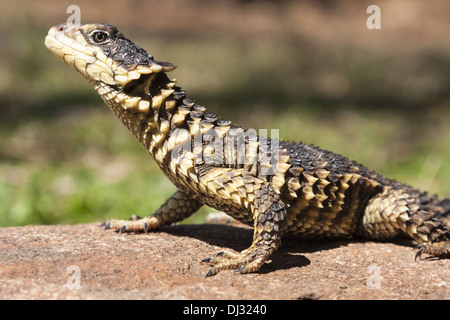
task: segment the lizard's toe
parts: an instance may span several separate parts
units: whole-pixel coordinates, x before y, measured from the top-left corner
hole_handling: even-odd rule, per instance
[[[415,260],[420,259],[423,253],[436,257],[443,258],[450,258],[450,241],[441,241],[439,242],[433,243],[421,244],[415,247],[415,249],[419,249],[415,256]]]
[[[415,261],[417,261],[418,257],[420,261],[421,260],[421,256],[424,249],[424,246],[422,244],[415,247],[415,249],[418,249],[417,253],[415,255]]]
[[[99,225],[99,227],[103,227],[104,228],[103,231],[105,231],[111,228],[111,224],[109,219],[107,220],[106,220]]]
[[[109,219],[102,223],[99,227],[104,227],[104,230],[111,229],[118,231],[120,233],[132,231],[142,231],[146,232],[158,228],[161,224],[157,219],[151,216],[149,217],[142,218],[134,214],[129,220],[123,220]]]
[[[245,250],[240,253],[236,253],[228,251],[222,251],[218,253],[215,257],[209,257],[200,261],[211,265],[211,267],[205,275],[205,277],[209,277],[215,275],[219,272],[223,270],[233,270],[233,274],[237,273],[242,274],[253,272],[259,269],[266,260],[267,260],[268,256],[263,254],[259,254],[251,250]]]

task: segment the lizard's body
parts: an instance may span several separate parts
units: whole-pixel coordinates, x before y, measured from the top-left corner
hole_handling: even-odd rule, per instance
[[[111,26],[104,24],[86,25],[60,25],[51,29],[46,39],[46,45],[54,54],[83,74],[118,117],[145,147],[165,174],[179,190],[153,214],[145,218],[134,217],[128,221],[110,219],[105,223],[106,227],[123,231],[149,230],[179,221],[189,216],[205,204],[225,212],[238,220],[254,227],[253,244],[241,253],[223,252],[213,258],[206,259],[212,266],[207,275],[213,275],[224,269],[235,269],[241,273],[252,272],[258,269],[278,247],[283,235],[293,235],[304,238],[322,237],[337,238],[356,236],[372,239],[387,239],[399,235],[407,235],[421,245],[419,254],[423,252],[438,256],[450,254],[450,198],[441,199],[384,177],[340,155],[306,144],[263,138],[242,129],[216,116],[186,97],[186,93],[167,77],[166,73],[176,68],[170,63],[158,62]]]

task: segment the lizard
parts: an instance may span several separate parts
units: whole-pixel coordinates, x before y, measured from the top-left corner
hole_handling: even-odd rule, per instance
[[[101,226],[121,232],[140,231],[146,232],[178,222],[191,215],[204,205],[220,210],[253,228],[253,239],[251,245],[241,252],[224,250],[201,261],[211,265],[205,276],[213,276],[224,269],[243,274],[257,271],[279,247],[283,236],[292,236],[304,239],[335,239],[352,237],[379,240],[403,236],[410,237],[417,246],[416,259],[425,253],[439,258],[450,255],[450,198],[440,198],[379,174],[346,157],[310,144],[287,141],[260,136],[216,115],[187,97],[187,93],[166,75],[176,68],[174,64],[157,60],[126,37],[116,27],[103,23],[89,24],[60,24],[51,28],[45,39],[46,47],[61,60],[82,74],[94,88],[106,104],[146,149],[166,176],[178,190],[152,214],[144,218],[134,215],[128,220],[108,219]]]

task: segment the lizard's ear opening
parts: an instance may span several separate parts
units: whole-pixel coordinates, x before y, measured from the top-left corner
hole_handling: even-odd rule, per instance
[[[138,97],[149,97],[150,95],[150,89],[151,83],[156,74],[152,73],[148,74],[142,74],[138,79],[128,82],[123,88],[123,92],[128,95]]]
[[[156,95],[160,94],[162,89],[171,81],[165,73],[159,72],[160,73],[141,74],[139,78],[128,82],[123,88],[124,93],[130,96],[145,98],[149,98]],[[170,69],[173,70],[174,68]]]

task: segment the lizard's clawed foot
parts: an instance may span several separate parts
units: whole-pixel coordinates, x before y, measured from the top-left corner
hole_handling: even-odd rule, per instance
[[[419,259],[420,260],[423,253],[428,254],[432,256],[439,257],[450,257],[450,241],[442,241],[440,242],[428,244],[421,244],[415,247],[415,249],[419,249],[418,250],[415,256],[415,260]]]
[[[104,231],[108,229],[118,230],[119,233],[131,231],[142,231],[147,232],[148,230],[152,230],[158,228],[161,224],[156,217],[151,216],[143,218],[136,215],[134,215],[128,220],[109,219],[100,224],[100,227],[104,227]]]
[[[202,262],[211,264],[211,268],[205,275],[205,277],[209,277],[215,275],[219,272],[223,270],[234,269],[233,273],[238,273],[243,274],[257,271],[269,257],[271,252],[267,250],[250,248],[239,253],[236,253],[228,251],[221,251],[214,257],[207,258],[201,261]]]

